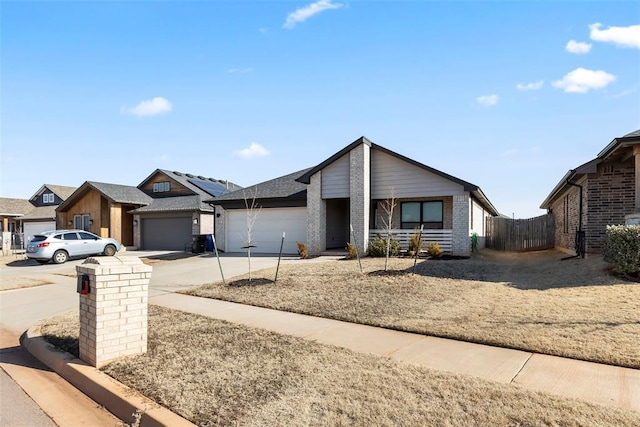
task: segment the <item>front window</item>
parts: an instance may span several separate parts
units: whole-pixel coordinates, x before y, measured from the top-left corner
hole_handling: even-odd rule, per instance
[[[401,229],[410,229],[419,228],[422,224],[425,229],[443,229],[443,201],[427,201],[423,202],[405,202],[401,204]]]
[[[44,193],[42,196],[42,202],[45,204],[50,204],[55,202],[55,197],[53,193]]]
[[[74,228],[76,229],[88,231],[90,230],[91,221],[90,220],[90,215],[86,214],[82,214],[84,215],[74,215]]]

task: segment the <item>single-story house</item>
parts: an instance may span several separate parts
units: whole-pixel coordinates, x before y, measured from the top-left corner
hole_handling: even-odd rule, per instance
[[[3,255],[8,255],[13,247],[21,247],[21,242],[20,238],[21,232],[21,218],[33,210],[34,206],[27,199],[7,198],[0,198],[1,235],[2,234],[1,246]]]
[[[86,181],[56,209],[57,229],[80,229],[92,232],[102,237],[111,237],[117,240],[124,246],[133,246],[133,218],[129,211],[147,205],[151,202],[151,198],[136,187],[131,186],[91,181]]]
[[[29,241],[34,235],[46,231],[56,229],[56,208],[76,190],[76,187],[45,184],[29,199],[30,203],[35,207],[30,212],[21,218],[23,225],[23,230],[25,242]]]
[[[194,235],[213,234],[214,220],[214,212],[211,206],[203,201],[240,188],[234,183],[175,171],[156,169],[136,187],[132,186],[87,181],[56,209],[58,228],[77,228],[93,232],[104,237],[112,237],[127,246],[145,250],[184,250],[191,247]]]
[[[606,236],[606,225],[624,224],[626,220],[635,217],[640,218],[640,129],[621,137],[615,138],[592,160],[568,171],[543,202],[541,208],[554,215],[555,223],[555,239],[557,248],[569,253],[576,251],[576,241],[578,234],[584,236],[585,252],[595,254],[601,253]]]
[[[56,229],[56,221],[55,208],[71,194],[76,189],[73,187],[45,184],[29,199],[22,199],[0,198],[0,215],[2,219],[2,247],[7,251],[11,248],[19,249],[36,234],[48,230]]]
[[[457,255],[469,255],[471,250],[470,233],[476,232],[482,246],[487,217],[499,214],[479,187],[396,153],[361,137],[316,166],[221,196],[208,202],[215,206],[216,218],[215,237],[219,249],[229,252],[241,251],[247,244],[247,202],[251,203],[253,196],[260,209],[253,225],[251,242],[255,252],[274,253],[279,251],[282,235],[286,234],[283,253],[297,253],[296,241],[306,242],[310,256],[332,249],[344,249],[347,242],[354,242],[364,252],[370,239],[383,232],[383,203],[393,197],[397,203],[392,222],[394,237],[405,242],[422,224],[425,242],[438,242],[445,251]]]
[[[149,203],[134,209],[129,212],[133,217],[134,228],[133,245],[138,248],[146,250],[183,250],[192,244],[193,236],[210,234],[214,234],[214,208],[204,201],[241,188],[237,185],[227,181],[174,171],[157,169],[140,183],[137,188],[149,197]]]

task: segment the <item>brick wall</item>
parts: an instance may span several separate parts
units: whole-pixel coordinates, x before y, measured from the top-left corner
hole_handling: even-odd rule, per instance
[[[552,205],[552,213],[554,217],[555,227],[555,244],[556,248],[566,253],[575,254],[575,238],[579,223],[579,202],[580,188],[571,186],[556,199]],[[583,224],[586,224],[587,218],[587,198],[583,196]],[[586,178],[577,183],[583,186],[583,191],[587,185]]]
[[[308,223],[307,230],[307,247],[309,255],[316,256],[326,249],[326,201],[321,198],[322,170],[312,176],[311,177],[310,183],[307,187],[307,219]]]
[[[596,174],[590,174],[587,181],[586,194],[588,201],[587,216],[588,220],[585,225],[587,248],[587,253],[601,253],[606,235],[606,225],[624,224],[626,215],[634,212],[635,206],[635,167],[632,159],[624,163],[606,163],[598,165],[598,170]]]
[[[369,233],[370,211],[370,146],[366,144],[361,144],[350,151],[350,218],[357,245],[361,253],[365,253],[368,246]],[[353,244],[353,236],[351,240]]]
[[[92,257],[76,267],[77,275],[88,275],[90,282],[90,293],[80,296],[80,321],[79,352],[80,358],[89,364],[98,367],[118,357],[146,352],[147,346],[148,285],[150,280],[152,268],[144,264],[135,256]]]
[[[470,200],[469,193],[463,193],[465,194],[453,195],[453,204],[452,227],[453,231],[452,242],[452,254],[456,255],[467,256],[471,254],[471,242],[469,230],[470,210]]]
[[[225,219],[226,211],[219,205],[214,205],[215,213],[215,224],[214,231],[215,241],[218,249],[224,251],[226,250],[225,231]]]

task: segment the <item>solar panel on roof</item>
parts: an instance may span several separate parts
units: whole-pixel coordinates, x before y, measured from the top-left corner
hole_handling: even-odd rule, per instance
[[[219,184],[221,183],[216,183],[208,181],[196,179],[189,179],[188,181],[192,184],[196,186],[214,197],[218,197],[227,192],[226,186]]]

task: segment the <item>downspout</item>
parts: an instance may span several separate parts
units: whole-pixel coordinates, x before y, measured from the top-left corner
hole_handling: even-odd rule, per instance
[[[579,198],[579,219],[578,232],[576,238],[576,240],[581,233],[584,237],[582,228],[583,220],[583,186],[578,184],[572,183],[568,180],[571,178],[567,178],[566,183],[568,185],[577,187],[580,189]],[[584,253],[579,253],[576,250],[576,255],[571,257],[563,258],[564,259],[568,259],[578,257],[584,258],[585,254]],[[583,236],[583,244],[586,252],[586,240]],[[570,171],[572,175],[575,173],[575,169]]]

